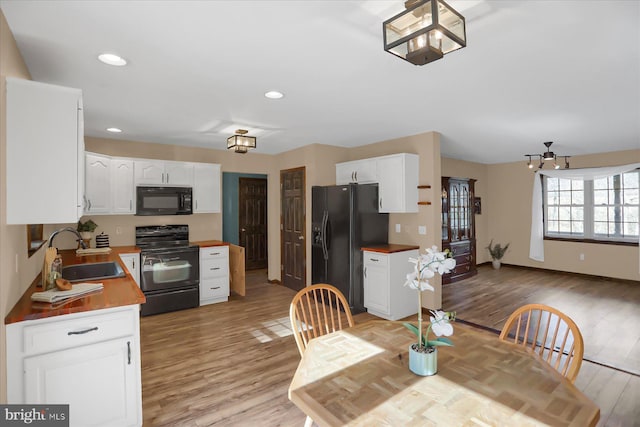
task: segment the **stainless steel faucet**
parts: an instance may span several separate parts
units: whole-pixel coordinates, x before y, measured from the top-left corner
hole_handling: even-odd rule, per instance
[[[64,231],[72,232],[74,234],[79,238],[77,240],[83,249],[86,249],[87,247],[78,231],[70,227],[65,227],[67,228],[62,228],[55,231],[50,235],[49,239],[49,243],[48,248],[52,247],[53,241],[56,236],[60,233]]]

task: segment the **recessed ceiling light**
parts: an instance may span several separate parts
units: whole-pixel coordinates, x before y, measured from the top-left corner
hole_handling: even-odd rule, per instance
[[[127,61],[123,58],[117,55],[109,53],[103,53],[98,56],[98,59],[102,62],[109,65],[116,66],[123,66],[127,64]]]
[[[109,132],[114,133],[121,133],[122,131],[121,129],[113,127],[112,127],[105,129]]]
[[[266,97],[270,99],[279,99],[284,97],[284,94],[280,92],[276,91],[269,91],[265,93],[265,97]]]

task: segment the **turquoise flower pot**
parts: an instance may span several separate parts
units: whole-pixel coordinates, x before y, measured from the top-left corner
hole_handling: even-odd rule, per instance
[[[418,347],[416,343],[409,346],[409,369],[417,375],[424,376],[430,376],[437,373],[437,347],[429,347],[430,352],[421,352],[414,350],[414,346]]]

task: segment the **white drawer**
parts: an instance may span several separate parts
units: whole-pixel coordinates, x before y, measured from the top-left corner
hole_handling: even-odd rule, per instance
[[[363,255],[363,262],[365,266],[369,265],[388,266],[388,256],[384,254],[380,254],[375,252],[371,252],[365,251]]]
[[[134,334],[135,323],[131,309],[125,311],[99,315],[93,315],[72,320],[56,321],[38,325],[28,326],[23,327],[24,349],[25,354],[35,354],[90,344],[115,338]]]
[[[227,276],[229,271],[228,262],[227,258],[218,259],[217,257],[212,259],[203,259],[200,265],[201,275],[200,279],[206,278],[222,276]]]
[[[200,258],[204,260],[205,259],[219,258],[223,258],[223,257],[228,259],[228,246],[216,246],[214,247],[206,247],[200,249]]]
[[[226,277],[222,278],[209,279],[201,280],[200,285],[200,300],[221,298],[225,298],[229,296],[229,283]]]

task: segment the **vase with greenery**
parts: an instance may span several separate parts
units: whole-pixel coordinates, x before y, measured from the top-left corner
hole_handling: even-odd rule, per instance
[[[451,346],[454,344],[447,338],[443,337],[453,335],[453,327],[450,322],[455,320],[455,312],[446,312],[439,310],[431,310],[430,322],[424,334],[422,332],[423,328],[422,307],[422,291],[434,291],[434,287],[428,282],[437,273],[441,275],[450,272],[456,264],[449,251],[439,252],[437,247],[433,246],[416,259],[410,257],[409,261],[415,265],[413,272],[408,274],[405,286],[418,290],[418,327],[406,321],[403,325],[417,336],[418,342],[411,345],[409,349],[409,369],[418,375],[434,375],[437,371],[437,346]],[[428,335],[431,331],[438,337],[430,341]]]
[[[77,229],[84,241],[91,239],[95,230],[99,226],[92,220],[90,219],[84,222],[78,220]]]
[[[501,260],[509,247],[510,243],[507,243],[504,247],[499,243],[493,244],[493,240],[491,240],[489,245],[486,248],[489,252],[492,258],[492,264],[494,269],[499,269],[501,266]]]

